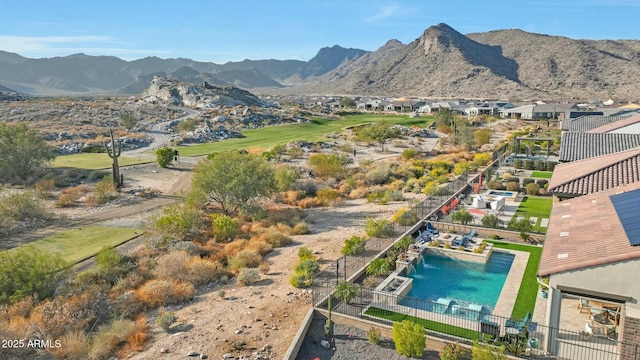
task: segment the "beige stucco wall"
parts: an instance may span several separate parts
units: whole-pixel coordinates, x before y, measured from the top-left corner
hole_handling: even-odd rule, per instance
[[[626,315],[631,317],[640,318],[640,260],[631,260],[613,264],[566,272],[552,275],[550,279],[550,285],[555,288],[559,285],[575,288],[631,297],[633,299],[626,303]]]

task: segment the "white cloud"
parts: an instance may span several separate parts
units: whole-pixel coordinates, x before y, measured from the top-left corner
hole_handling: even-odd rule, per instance
[[[39,57],[64,56],[76,53],[86,53],[92,55],[102,55],[119,56],[126,60],[151,54],[169,54],[169,51],[161,51],[155,50],[112,47],[116,42],[113,38],[106,36],[47,36],[37,37],[15,36],[6,36],[0,35],[0,50],[17,53],[27,57]]]
[[[367,22],[373,22],[381,20],[392,17],[397,14],[401,8],[398,3],[393,3],[389,4],[378,6],[377,12],[374,10],[370,16],[364,18],[363,20]],[[370,8],[375,9],[375,7]]]

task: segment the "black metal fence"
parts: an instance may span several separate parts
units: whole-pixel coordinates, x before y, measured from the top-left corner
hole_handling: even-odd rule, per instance
[[[346,301],[332,294],[332,312],[392,325],[396,321],[407,320],[418,323],[425,327],[429,334],[453,341],[458,341],[470,344],[475,340],[482,342],[488,342],[496,346],[503,346],[506,354],[529,359],[569,359],[610,360],[619,359],[640,360],[640,347],[636,344],[619,342],[613,337],[595,335],[582,332],[553,328],[524,319],[512,319],[491,314],[489,309],[453,301],[448,304],[429,301],[424,299],[409,297],[400,298],[389,293],[377,290],[357,284],[357,294]],[[324,296],[313,292],[314,303],[317,308],[328,310],[328,294]]]

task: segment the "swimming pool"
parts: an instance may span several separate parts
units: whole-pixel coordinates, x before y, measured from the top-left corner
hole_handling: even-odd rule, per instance
[[[508,197],[512,197],[516,194],[514,192],[497,190],[490,190],[485,193],[488,195],[496,195]]]
[[[485,306],[490,312],[495,306],[514,259],[516,255],[509,253],[494,251],[486,264],[465,261],[429,254],[424,254],[420,262],[406,276],[413,279],[412,288],[400,302],[401,305],[413,307],[415,303],[414,298],[422,299],[434,302],[441,298],[454,300],[456,304],[463,308],[471,304],[479,304]]]

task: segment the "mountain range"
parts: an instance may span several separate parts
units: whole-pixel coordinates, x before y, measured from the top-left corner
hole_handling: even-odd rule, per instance
[[[107,93],[138,94],[145,90],[154,76],[164,76],[187,82],[229,85],[253,91],[277,93],[432,97],[451,98],[507,98],[511,99],[556,98],[637,100],[640,81],[640,40],[576,40],[564,37],[530,33],[517,29],[501,30],[463,35],[445,23],[429,27],[418,39],[406,44],[392,39],[374,52],[337,46],[322,48],[310,61],[288,60],[247,60],[222,64],[200,62],[185,58],[167,59],[152,57],[129,61],[110,56],[89,56],[84,54],[38,59],[26,58],[14,53],[0,51],[0,85],[18,92],[38,95]]]

